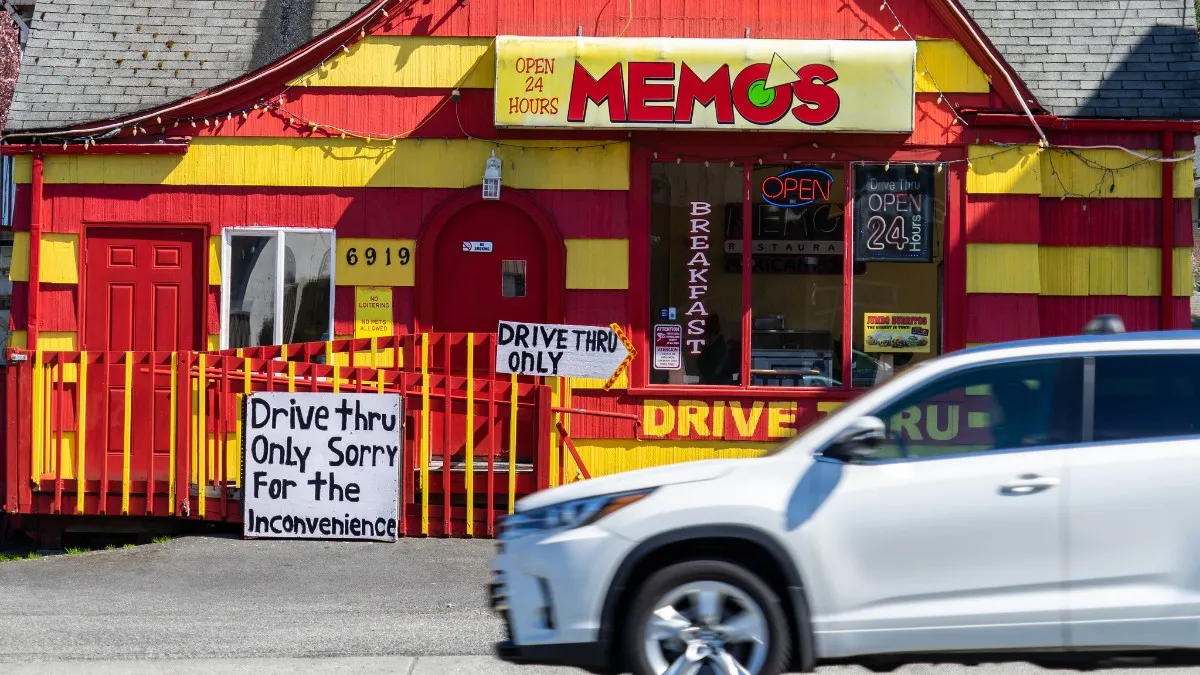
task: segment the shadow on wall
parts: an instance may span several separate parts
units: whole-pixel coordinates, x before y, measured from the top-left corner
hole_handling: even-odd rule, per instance
[[[251,68],[256,69],[276,61],[314,38],[313,15],[314,0],[266,0],[259,21],[260,32],[255,42],[252,57]]]
[[[1079,115],[1094,117],[1148,117],[1194,119],[1200,118],[1200,46],[1196,28],[1176,25],[1157,25],[1144,34],[1092,38],[1096,43],[1105,40],[1138,41],[1121,61],[1084,63],[1081,72],[1063,72],[1059,86],[1065,89],[1093,89],[1090,98],[1079,101]],[[1122,50],[1123,45],[1105,45],[1101,43],[1087,46],[1094,51],[1099,48]]]

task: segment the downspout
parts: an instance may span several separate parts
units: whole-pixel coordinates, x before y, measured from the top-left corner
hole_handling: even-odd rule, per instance
[[[1173,329],[1173,318],[1174,236],[1174,182],[1175,162],[1162,162],[1162,209],[1161,284],[1161,313],[1160,320],[1163,331]],[[1174,146],[1174,133],[1170,131],[1163,132],[1162,151],[1163,158],[1173,158],[1175,153]]]
[[[37,336],[39,323],[38,310],[40,291],[39,277],[40,273],[40,237],[42,226],[42,214],[44,203],[44,184],[43,180],[44,160],[42,154],[33,154],[32,159],[32,169],[30,215],[30,235],[28,273],[27,327],[27,349],[34,351],[37,347]]]

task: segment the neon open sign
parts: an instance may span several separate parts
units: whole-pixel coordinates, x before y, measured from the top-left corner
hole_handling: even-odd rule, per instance
[[[830,201],[834,180],[833,176],[824,170],[812,168],[799,168],[786,171],[774,176],[767,177],[762,183],[761,190],[764,202],[778,207],[789,208],[803,207],[821,201]]]

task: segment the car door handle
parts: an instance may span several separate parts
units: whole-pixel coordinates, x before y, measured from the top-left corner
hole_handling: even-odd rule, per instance
[[[1018,480],[1000,485],[1000,494],[1014,496],[1022,496],[1034,494],[1056,487],[1060,484],[1060,480],[1056,478],[1033,475],[1023,475]]]

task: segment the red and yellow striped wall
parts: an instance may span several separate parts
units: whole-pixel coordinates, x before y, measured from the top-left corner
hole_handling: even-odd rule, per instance
[[[551,216],[565,248],[565,321],[582,324],[631,323],[631,295],[644,293],[630,250],[645,234],[637,200],[647,185],[631,185],[636,144],[693,144],[693,154],[714,150],[694,134],[499,131],[493,122],[494,35],[574,35],[581,25],[587,34],[716,38],[898,39],[892,14],[869,4],[851,11],[827,0],[715,0],[698,10],[694,0],[660,0],[651,8],[606,0],[432,0],[393,17],[326,63],[261,92],[282,104],[283,110],[254,109],[245,116],[206,110],[207,120],[150,130],[193,137],[185,155],[48,155],[44,160],[43,232],[39,248],[40,316],[37,349],[78,349],[80,308],[86,301],[87,269],[80,265],[81,240],[90,224],[203,223],[209,236],[205,347],[216,348],[220,334],[221,238],[225,228],[262,225],[335,229],[339,248],[376,244],[419,247],[423,226],[439,206],[463,189],[477,189],[485,159],[494,151],[503,161],[503,189],[521,189]],[[970,344],[1073,332],[1101,311],[1121,313],[1131,328],[1157,328],[1161,287],[1161,175],[1158,165],[1144,164],[1106,173],[1095,166],[1124,167],[1133,163],[1127,154],[1109,151],[1061,152],[987,145],[959,124],[947,102],[963,108],[996,109],[1006,105],[990,67],[975,62],[967,38],[928,0],[890,0],[917,43],[914,133],[904,138],[846,134],[832,144],[899,150],[969,151],[963,249],[947,252],[966,259],[965,342]],[[690,459],[753,455],[842,403],[835,397],[794,402],[789,423],[733,440],[674,433],[641,444],[629,424],[565,418],[581,458],[593,475]],[[412,330],[417,278],[411,266],[383,279],[340,265],[336,274],[334,333],[339,338],[354,334],[353,293],[359,285],[391,285],[397,331]],[[27,346],[30,161],[17,158],[18,222],[12,265],[14,346]],[[608,393],[597,380],[562,381],[554,396],[558,405],[644,412],[646,396],[630,394],[628,374]],[[1184,310],[1192,288],[1189,272],[1191,162],[1176,168],[1175,276],[1172,290]],[[406,137],[394,143],[345,138],[325,126]],[[796,138],[764,133],[754,143],[794,143]],[[784,407],[760,410],[763,420],[785,419]],[[719,403],[666,398],[697,409]],[[715,146],[727,150],[745,139],[726,136]],[[580,472],[569,458],[563,472],[568,481]],[[307,127],[302,120],[318,120],[324,128]]]
[[[1033,337],[1078,333],[1089,319],[1104,312],[1120,314],[1130,330],[1153,330],[1161,328],[1163,175],[1161,163],[1147,162],[1120,150],[1043,150],[1035,146],[992,146],[971,146],[967,181],[966,234],[967,278],[966,343],[977,344]],[[1174,200],[1172,292],[1174,297],[1172,327],[1182,328],[1190,326],[1189,298],[1192,294],[1191,250],[1192,246],[1191,204],[1194,194],[1191,159],[1176,164],[1170,198]],[[1180,139],[1180,156],[1190,154],[1190,139]],[[1161,158],[1161,150],[1139,149],[1142,155]]]

